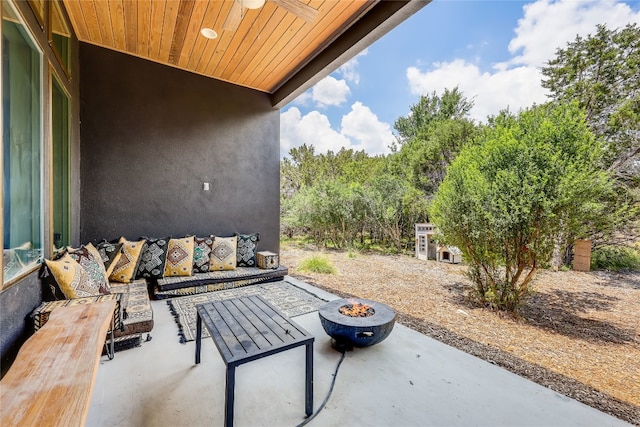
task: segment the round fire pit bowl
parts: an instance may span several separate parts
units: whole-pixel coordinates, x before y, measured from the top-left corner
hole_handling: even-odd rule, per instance
[[[319,308],[319,316],[323,327],[327,334],[334,339],[334,347],[341,348],[352,346],[365,347],[376,344],[384,340],[391,332],[395,323],[396,317],[395,311],[385,304],[360,298],[350,298],[331,301]]]

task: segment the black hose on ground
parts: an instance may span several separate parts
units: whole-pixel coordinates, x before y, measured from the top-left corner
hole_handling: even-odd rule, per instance
[[[346,351],[342,351],[342,355],[336,367],[330,387],[328,392],[325,398],[317,410],[317,411],[307,418],[301,423],[295,427],[301,427],[306,425],[322,411],[326,405],[332,393],[337,377],[338,372],[341,365],[346,355]]]

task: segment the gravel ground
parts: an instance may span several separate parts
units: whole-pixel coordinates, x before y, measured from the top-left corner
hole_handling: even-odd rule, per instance
[[[534,283],[534,294],[526,306],[515,316],[475,306],[466,298],[472,285],[465,275],[466,266],[418,260],[413,257],[331,251],[326,252],[283,245],[280,253],[281,263],[289,268],[289,274],[343,297],[354,296],[385,302],[396,310],[401,323],[429,336],[502,367],[565,395],[640,427],[640,273],[576,272],[540,271]],[[337,274],[320,274],[297,270],[300,260],[320,253],[329,259],[337,269]]]

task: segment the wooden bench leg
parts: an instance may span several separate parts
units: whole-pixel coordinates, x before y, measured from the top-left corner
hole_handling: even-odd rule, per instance
[[[105,340],[105,349],[109,360],[113,359],[115,355],[115,347],[114,340],[115,342],[114,333],[115,324],[115,320],[112,316],[110,331],[109,333],[110,337],[106,342]]]

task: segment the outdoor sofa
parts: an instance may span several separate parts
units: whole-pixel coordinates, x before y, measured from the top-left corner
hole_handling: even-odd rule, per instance
[[[32,312],[34,330],[41,328],[47,321],[52,310],[57,307],[95,302],[102,300],[116,300],[114,316],[114,338],[116,351],[138,346],[145,340],[151,339],[150,333],[153,327],[153,312],[149,298],[167,298],[233,288],[253,284],[282,280],[288,272],[287,268],[279,265],[277,254],[269,252],[257,252],[259,233],[251,234],[239,234],[229,237],[208,236],[201,238],[194,236],[179,238],[155,238],[143,237],[132,242],[123,237],[114,242],[89,243],[78,248],[64,248],[53,260],[45,260],[40,272],[45,301]]]

